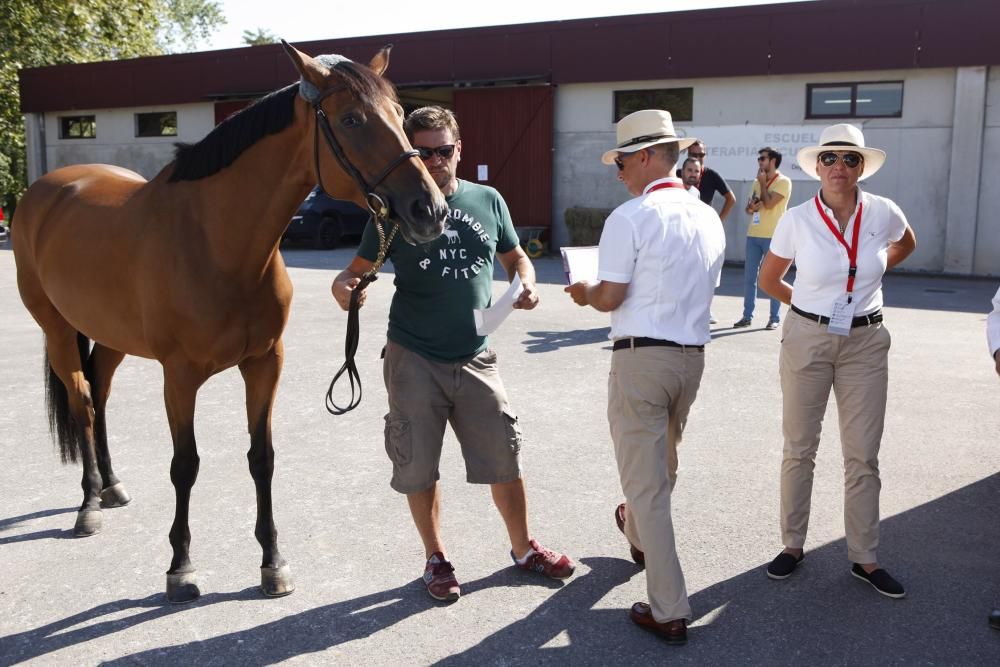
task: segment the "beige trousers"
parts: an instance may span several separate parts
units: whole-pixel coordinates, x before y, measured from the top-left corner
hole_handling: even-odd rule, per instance
[[[825,326],[790,311],[784,323],[779,365],[783,402],[784,449],[781,470],[781,494],[780,505],[782,540],[785,547],[802,548],[807,535],[815,458],[831,386],[837,402],[845,478],[844,518],[848,557],[853,562],[864,564],[876,562],[879,539],[879,496],[881,485],[878,466],[878,455],[885,417],[888,376],[888,352],[891,340],[889,332],[880,324],[854,328],[847,337],[828,333]]]
[[[691,405],[695,399],[704,368],[704,351],[666,347],[646,347],[613,351],[608,388],[608,416],[622,488],[627,502],[625,530],[629,541],[645,553],[647,588],[653,618],[661,623],[679,618],[692,619],[683,575],[676,551],[671,514],[671,493],[676,480],[677,452]]]

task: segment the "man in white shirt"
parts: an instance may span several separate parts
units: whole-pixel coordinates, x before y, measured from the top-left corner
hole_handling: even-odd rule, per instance
[[[993,311],[988,315],[987,324],[988,343],[991,355],[995,361],[997,374],[1000,375],[1000,290],[999,288],[992,301]]]
[[[681,175],[682,180],[689,193],[700,199],[700,192],[697,185],[701,182],[702,170],[702,165],[697,159],[688,157],[684,162],[682,166]]]
[[[995,363],[996,372],[1000,377],[1000,290],[999,288],[992,301],[993,309],[987,319],[987,328],[988,344],[991,355]],[[1000,631],[1000,608],[992,610],[989,619],[990,626]]]
[[[686,643],[686,622],[693,618],[674,541],[671,513],[671,493],[676,479],[678,446],[704,370],[704,345],[710,341],[709,308],[724,258],[725,240],[721,222],[713,209],[687,193],[681,180],[673,176],[680,150],[695,140],[677,138],[669,112],[645,109],[626,116],[617,125],[617,147],[603,154],[602,163],[619,167],[618,177],[634,197],[614,210],[608,218],[600,240],[598,282],[580,281],[566,288],[576,304],[611,313],[612,360],[608,386],[608,418],[626,504],[617,506],[614,519],[629,541],[633,558],[646,566],[649,603],[634,603],[629,614],[634,623],[673,644]]]

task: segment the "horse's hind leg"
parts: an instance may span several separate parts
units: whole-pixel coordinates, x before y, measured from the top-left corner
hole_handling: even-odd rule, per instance
[[[198,474],[200,460],[197,451],[193,425],[196,394],[205,378],[198,374],[187,363],[177,364],[164,362],[164,390],[168,419],[170,425],[174,448],[170,471],[171,480],[175,488],[176,503],[174,520],[169,535],[169,540],[173,550],[173,557],[167,575],[166,598],[171,603],[191,602],[201,595],[195,579],[195,569],[190,560],[190,542],[189,515],[190,493]]]
[[[56,377],[49,380],[50,417],[59,441],[64,460],[75,460],[79,452],[83,470],[81,485],[84,495],[74,528],[74,536],[80,537],[91,536],[101,531],[103,519],[100,507],[101,477],[97,462],[95,436],[95,414],[90,385],[84,367],[89,342],[60,317],[58,323],[53,322],[44,328],[49,369]]]
[[[261,569],[261,589],[265,595],[275,597],[290,594],[295,588],[290,569],[280,554],[277,543],[277,532],[273,518],[272,495],[272,480],[274,465],[274,455],[271,431],[271,412],[281,370],[283,355],[283,344],[279,339],[274,347],[263,356],[244,360],[239,366],[245,382],[248,425],[251,441],[248,457],[250,471],[255,482],[257,499],[257,516],[255,535],[262,548],[263,554]]]
[[[101,507],[107,508],[120,507],[128,504],[132,499],[113,471],[107,440],[106,425],[106,406],[110,391],[113,375],[125,354],[96,343],[88,361],[87,375],[90,379],[91,391],[95,414],[95,437],[97,464],[102,480]]]

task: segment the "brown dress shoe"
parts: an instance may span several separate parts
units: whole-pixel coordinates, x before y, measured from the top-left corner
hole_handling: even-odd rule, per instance
[[[630,618],[635,624],[665,640],[669,645],[683,645],[687,642],[686,620],[682,618],[661,623],[656,621],[652,615],[650,606],[643,602],[637,602],[631,607]]]
[[[618,505],[615,511],[615,520],[618,528],[625,536],[625,531],[624,527],[625,521],[625,503]],[[644,566],[644,553],[629,542],[630,550],[630,554],[634,562]]]

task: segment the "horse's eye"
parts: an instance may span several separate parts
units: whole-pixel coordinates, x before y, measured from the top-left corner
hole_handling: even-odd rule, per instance
[[[346,128],[350,128],[357,127],[363,124],[363,118],[359,115],[355,113],[348,113],[341,117],[340,121],[342,126]]]

